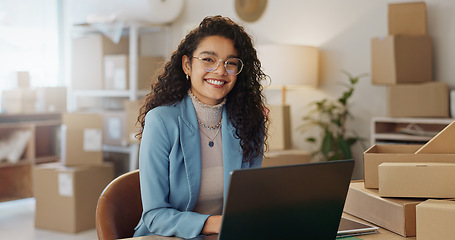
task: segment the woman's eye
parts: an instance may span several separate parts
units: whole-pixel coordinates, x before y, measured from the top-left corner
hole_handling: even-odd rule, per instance
[[[202,60],[206,62],[211,62],[209,63],[215,62],[215,60],[211,58],[203,58]]]

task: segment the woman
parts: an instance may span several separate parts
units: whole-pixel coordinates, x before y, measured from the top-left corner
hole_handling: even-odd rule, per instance
[[[198,27],[188,34],[172,55],[151,91],[146,98],[138,120],[142,126],[139,164],[143,212],[142,217],[136,229],[135,236],[151,235],[174,236],[188,238],[216,233],[220,230],[223,205],[223,198],[226,194],[229,174],[233,169],[256,167],[261,166],[267,120],[260,83],[267,76],[260,70],[260,64],[250,37],[243,28],[228,18],[215,16],[205,18]]]

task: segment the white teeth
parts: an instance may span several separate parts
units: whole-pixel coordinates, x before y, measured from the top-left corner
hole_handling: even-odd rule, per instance
[[[209,82],[208,83],[216,85],[222,85],[226,82],[222,81],[221,81],[210,79],[205,81]]]

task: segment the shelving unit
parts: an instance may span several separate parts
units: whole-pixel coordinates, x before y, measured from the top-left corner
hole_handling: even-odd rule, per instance
[[[450,118],[402,118],[380,117],[376,117],[372,119],[371,126],[372,131],[371,134],[371,144],[424,144],[449,124],[455,120]]]
[[[168,27],[163,25],[154,25],[132,22],[125,24],[122,30],[122,36],[129,36],[129,54],[128,52],[129,66],[128,72],[129,80],[129,88],[126,90],[75,90],[71,89],[71,99],[72,105],[70,109],[77,110],[77,97],[91,97],[105,99],[128,99],[131,101],[137,101],[146,95],[150,91],[138,89],[138,66],[139,44],[139,35],[152,32],[162,32],[168,35]],[[138,155],[139,143],[133,141],[126,146],[121,146],[103,145],[103,151],[108,152],[125,153],[129,154],[129,170],[131,171],[138,168]],[[87,24],[73,26],[72,37],[82,36],[93,33],[100,33],[98,30]]]
[[[61,113],[43,113],[41,114],[0,114],[0,140],[6,141],[10,135],[17,131],[26,130],[30,131],[31,135],[27,142],[24,150],[18,162],[8,162],[4,161],[0,162],[0,180],[3,184],[0,190],[0,202],[25,198],[33,196],[32,170],[34,165],[47,162],[53,162],[58,160],[60,156],[59,139],[59,134],[61,123]]]

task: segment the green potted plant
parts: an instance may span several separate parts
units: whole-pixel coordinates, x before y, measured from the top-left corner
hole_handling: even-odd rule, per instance
[[[344,74],[348,77],[349,81],[344,92],[342,92],[341,96],[336,100],[325,98],[321,100],[310,103],[310,110],[303,118],[303,124],[298,128],[303,132],[316,128],[320,130],[321,136],[318,142],[316,137],[310,137],[306,138],[306,141],[312,144],[319,144],[317,150],[311,153],[314,161],[328,161],[344,159],[352,159],[352,154],[351,149],[352,145],[359,141],[363,143],[364,139],[360,137],[354,132],[346,130],[346,120],[353,117],[352,116],[349,110],[349,100],[353,94],[355,86],[362,77],[366,77],[368,74],[361,74],[353,77],[350,73],[343,71]]]

